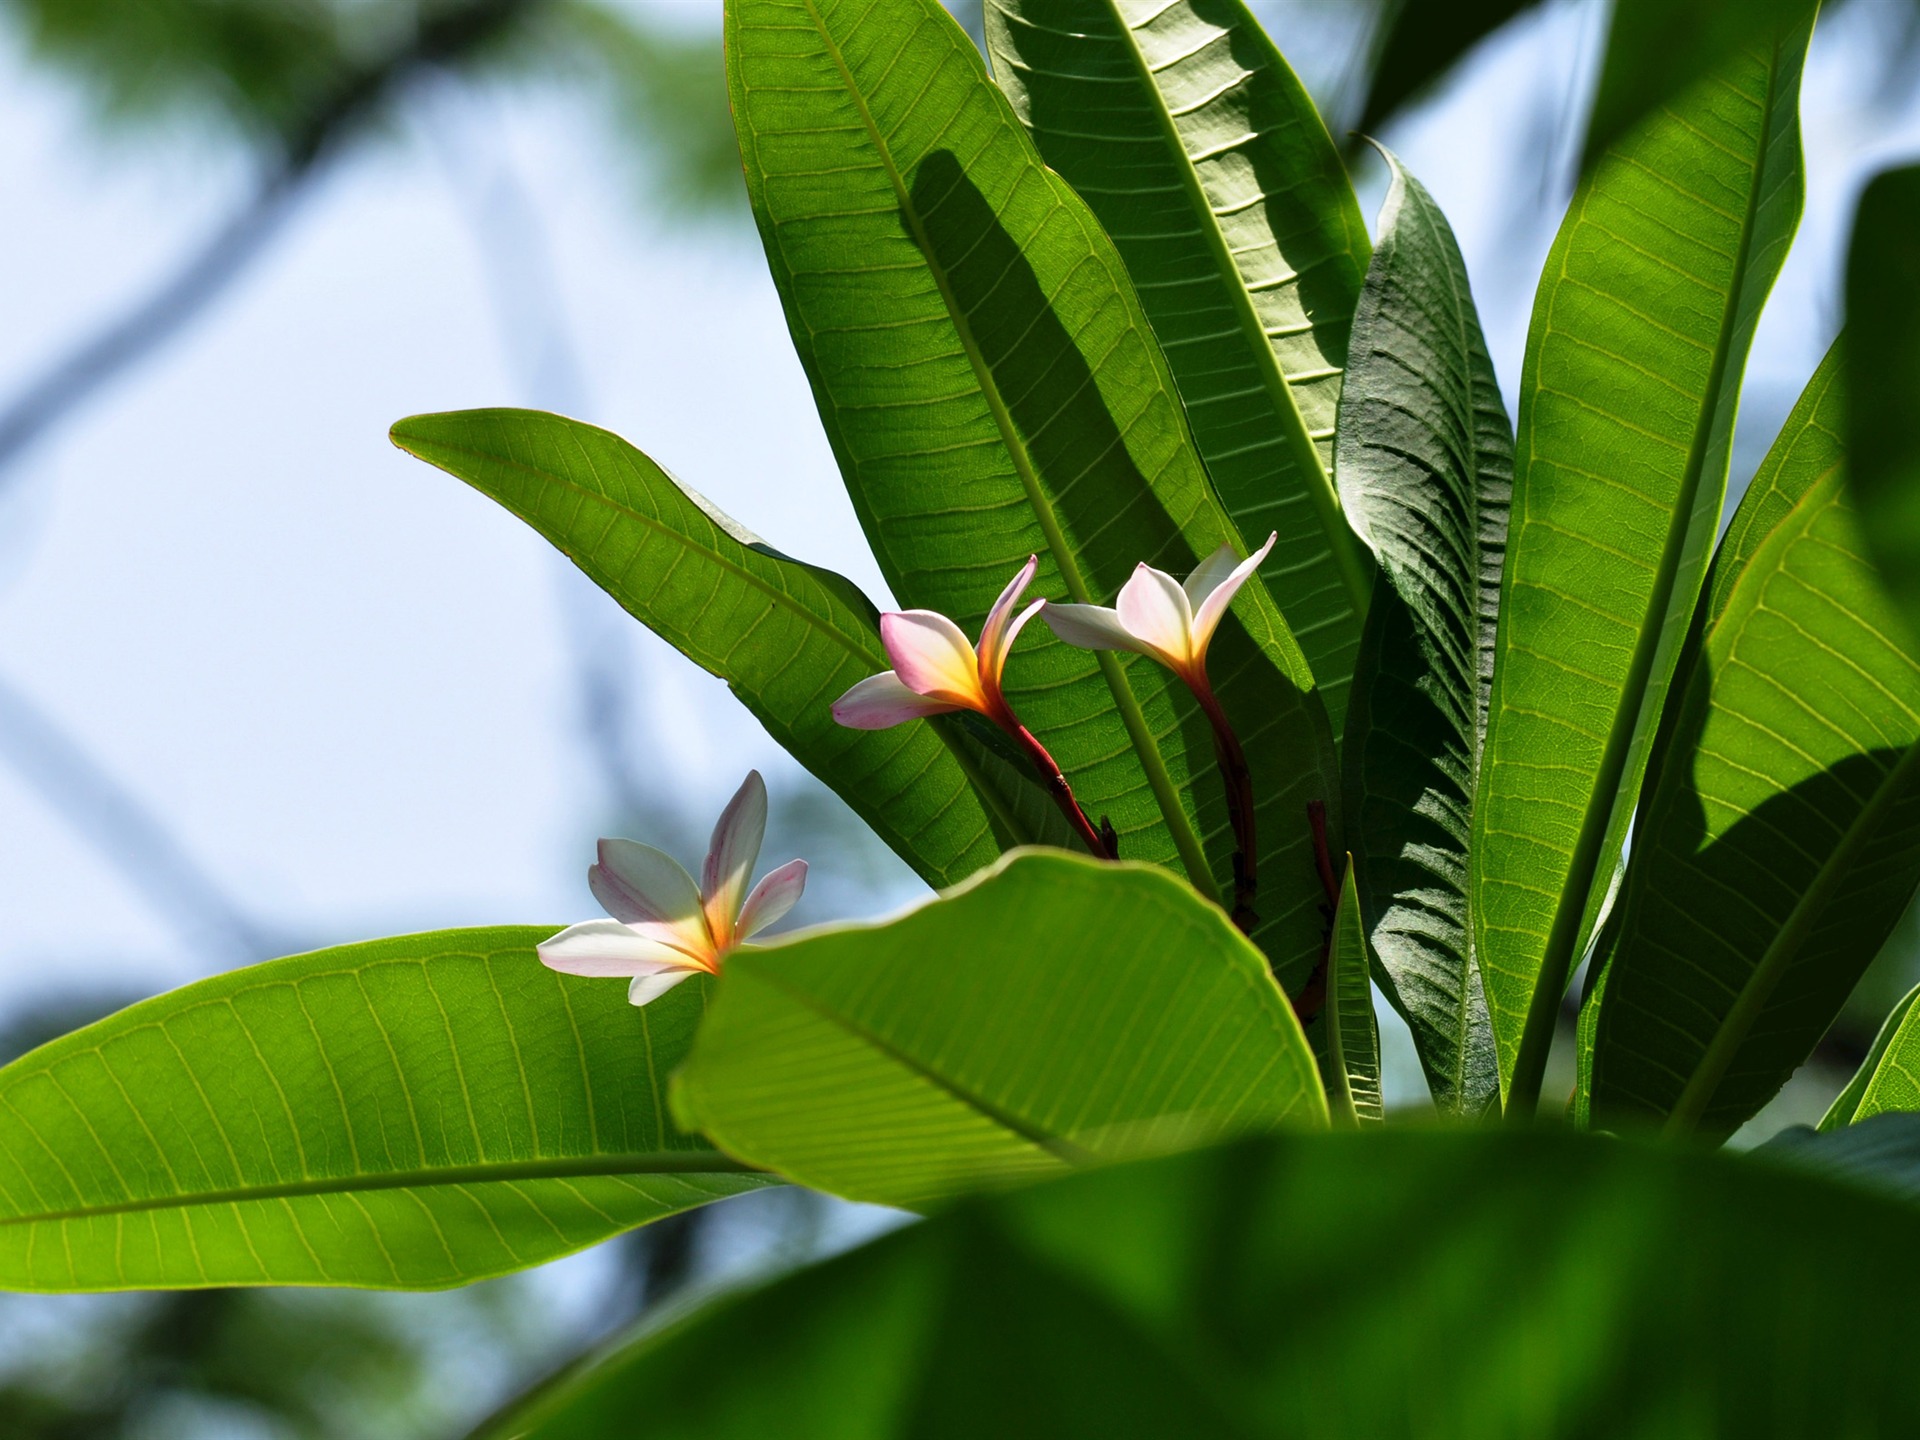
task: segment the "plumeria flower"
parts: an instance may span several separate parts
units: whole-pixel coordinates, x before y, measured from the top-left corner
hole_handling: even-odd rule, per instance
[[[695,973],[717,974],[726,955],[786,915],[801,896],[809,867],[804,860],[793,860],[768,873],[749,893],[748,885],[762,845],[767,815],[767,794],[761,774],[751,770],[715,825],[699,885],[677,861],[658,849],[627,839],[602,839],[588,879],[594,896],[612,917],[573,925],[537,947],[540,960],[552,970],[580,976],[630,978],[629,1001],[636,1006],[646,1004]]]
[[[1208,646],[1236,595],[1277,542],[1277,532],[1247,559],[1237,560],[1230,544],[1224,544],[1207,558],[1182,582],[1142,562],[1120,591],[1115,607],[1045,602],[1044,619],[1060,640],[1085,649],[1133,651],[1147,655],[1170,668],[1198,693],[1210,693],[1205,671]]]
[[[1067,643],[1092,650],[1124,650],[1144,654],[1167,666],[1187,684],[1210,722],[1236,845],[1233,920],[1250,935],[1259,918],[1252,905],[1257,886],[1257,841],[1251,776],[1242,746],[1212,688],[1206,670],[1208,647],[1235,597],[1276,543],[1277,531],[1256,552],[1238,561],[1230,544],[1221,545],[1182,582],[1142,562],[1122,588],[1113,607],[1047,602],[1043,614],[1056,636]]]
[[[1041,599],[1014,613],[1037,571],[1038,557],[1032,555],[990,608],[976,647],[949,617],[929,610],[883,613],[880,622],[882,644],[895,668],[856,683],[833,704],[832,714],[839,724],[861,730],[881,730],[915,719],[964,710],[979,713],[1003,730],[1022,747],[1060,809],[1097,857],[1115,859],[1110,834],[1095,830],[1081,810],[1063,773],[1044,747],[1019,720],[1003,692],[1005,661],[1022,629],[1048,603]]]
[[[1014,610],[1037,570],[1037,557],[1032,555],[989,610],[977,649],[950,618],[926,609],[882,614],[880,624],[882,643],[895,668],[854,684],[831,708],[835,721],[852,729],[887,729],[907,720],[961,710],[975,711],[1011,732],[1020,726],[1002,691],[1005,662],[1018,634],[1046,602],[1038,599],[1016,615]]]

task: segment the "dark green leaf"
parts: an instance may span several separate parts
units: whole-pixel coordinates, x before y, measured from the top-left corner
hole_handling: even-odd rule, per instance
[[[666,1078],[687,1051],[710,985],[696,978],[640,1011],[628,1005],[621,984],[564,978],[542,967],[532,947],[555,927],[448,931],[325,950],[232,972],[147,1001],[40,1048],[0,1070],[0,1287],[68,1291],[248,1284],[320,1284],[396,1288],[442,1288],[548,1261],[650,1220],[767,1183],[669,1122],[663,1101]]]
[[[1874,1085],[1879,1069],[1920,993],[1919,986],[1902,997],[1884,1020],[1868,1053],[1847,1085],[1835,1099],[1817,1127],[1822,1134],[1851,1124],[1869,1087]],[[1915,1108],[1920,1108],[1920,1084],[1914,1084],[1912,1094]]]
[[[1914,1207],[1774,1163],[1553,1133],[1380,1131],[1272,1139],[1123,1166],[977,1202],[638,1338],[482,1434],[552,1440],[628,1435],[642,1416],[647,1440],[950,1440],[985,1436],[1086,1440],[1311,1437],[1315,1440],[1484,1440],[1488,1437],[1868,1437],[1920,1433],[1920,1377],[1909,1353],[1920,1310]]]
[[[1803,197],[1797,98],[1806,28],[1778,46],[1745,54],[1607,154],[1581,185],[1549,257],[1534,312],[1521,384],[1512,519],[1487,740],[1474,812],[1473,924],[1500,1058],[1503,1095],[1535,1098],[1565,986],[1594,929],[1637,799],[1666,691],[1699,594],[1722,503],[1735,403],[1755,323],[1796,228]]]
[[[1920,426],[1915,423],[1915,402],[1920,393],[1920,244],[1920,166],[1884,171],[1870,183],[1860,201],[1849,252],[1846,277],[1848,389],[1852,401],[1846,421],[1851,480],[1871,551],[1910,629],[1920,634]]]
[[[988,0],[985,29],[997,79],[1046,159],[1086,200],[1119,249],[1181,390],[1195,442],[1248,550],[1280,535],[1261,572],[1311,665],[1338,733],[1370,588],[1368,559],[1346,523],[1331,479],[1334,425],[1350,321],[1369,253],[1365,228],[1343,165],[1308,94],[1240,0],[1179,0],[1169,5],[1132,0]]]
[[[933,0],[734,0],[727,6],[729,75],[752,203],[787,319],[856,509],[895,597],[949,615],[971,632],[1030,552],[1040,555],[1039,594],[1105,605],[1142,561],[1179,575],[1237,533],[1212,491],[1188,435],[1177,392],[1118,255],[1080,198],[1043,164],[965,34]],[[1110,815],[1126,857],[1179,867],[1210,897],[1231,884],[1233,841],[1209,728],[1182,684],[1149,660],[1072,650],[1034,625],[1011,661],[1007,690],[1023,718],[1058,757],[1092,819]],[[1211,657],[1214,687],[1241,732],[1258,786],[1262,925],[1255,936],[1286,983],[1299,985],[1317,962],[1322,932],[1306,806],[1336,789],[1331,735],[1309,669],[1262,585],[1249,585]]]
[[[1881,1113],[1826,1133],[1802,1125],[1787,1129],[1754,1152],[1757,1158],[1778,1161],[1861,1186],[1909,1203],[1920,1202],[1920,1115],[1908,1113]]]
[[[1352,1126],[1383,1120],[1379,1040],[1371,993],[1369,953],[1363,916],[1354,878],[1354,861],[1347,857],[1339,904],[1334,917],[1327,958],[1326,1007],[1321,1016],[1329,1055],[1324,1069],[1330,1114],[1335,1124]]]
[[[1355,319],[1351,367],[1341,406],[1337,474],[1353,526],[1380,561],[1380,578],[1356,678],[1345,748],[1348,837],[1384,990],[1410,1027],[1437,1105],[1447,1113],[1481,1114],[1498,1101],[1498,1078],[1471,920],[1472,809],[1485,732],[1512,479],[1512,437],[1454,236],[1432,197],[1387,154],[1393,178],[1380,218],[1380,237]]]
[[[949,720],[868,733],[834,724],[830,703],[854,682],[889,668],[872,605],[847,579],[781,556],[621,439],[595,427],[539,412],[498,410],[411,417],[392,428],[395,444],[463,479],[532,525],[636,617],[703,668],[721,677],[777,741],[836,792],[932,886],[955,883],[994,859],[996,831],[1010,842],[1074,843],[1044,793]]]
[[[1359,129],[1373,135],[1405,105],[1421,98],[1477,44],[1519,14],[1533,6],[1537,0],[1397,0],[1378,46],[1367,101]]]
[[[1641,815],[1594,1039],[1591,1084],[1595,1123],[1669,1116],[1672,1127],[1727,1135],[1771,1098],[1818,1041],[1904,911],[1920,873],[1920,667],[1871,563],[1842,481],[1834,366],[1823,367],[1743,508],[1769,512],[1784,493],[1792,505],[1763,538],[1742,525],[1716,568],[1710,620],[1675,711],[1660,770]]]
[[[816,931],[731,956],[714,1009],[674,1087],[675,1108],[731,1154],[846,1197],[914,1207],[971,1188],[1131,1153],[1285,1124],[1324,1125],[1327,1110],[1313,1058],[1292,1012],[1258,955],[1221,912],[1161,869],[1034,851],[1017,853],[967,885],[892,922]]]

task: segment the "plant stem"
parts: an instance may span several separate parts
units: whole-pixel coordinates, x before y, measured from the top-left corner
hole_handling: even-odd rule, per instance
[[[1251,935],[1259,918],[1252,905],[1258,888],[1258,851],[1251,776],[1244,750],[1222,708],[1203,676],[1189,682],[1190,688],[1211,723],[1216,752],[1237,849],[1233,860],[1234,902],[1230,917],[1243,934]]]
[[[1098,830],[1091,825],[1075,798],[1069,782],[1049,752],[1025,726],[1010,714],[999,723],[1025,750],[1057,806],[1080,835],[1092,854],[1100,859],[1111,860],[1117,858]]]

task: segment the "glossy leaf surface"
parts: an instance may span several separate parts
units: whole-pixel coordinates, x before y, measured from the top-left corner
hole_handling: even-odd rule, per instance
[[[1379,560],[1380,576],[1356,678],[1345,747],[1348,841],[1385,993],[1410,1025],[1436,1103],[1443,1112],[1481,1115],[1498,1099],[1493,1044],[1471,922],[1472,812],[1485,732],[1512,480],[1512,437],[1455,238],[1430,194],[1388,155],[1393,180],[1380,217],[1380,235],[1356,316],[1351,369],[1342,402],[1337,474],[1354,527]]]
[[[1255,951],[1218,909],[1160,870],[1034,850],[1016,853],[968,885],[891,922],[818,931],[731,957],[715,1006],[673,1091],[677,1111],[734,1156],[845,1197],[913,1207],[973,1188],[1153,1148],[1281,1125],[1324,1125],[1327,1111],[1313,1057],[1290,1008]]]
[[[996,857],[997,841],[1074,844],[1044,793],[950,720],[874,732],[849,730],[834,723],[829,706],[851,684],[891,667],[879,638],[875,607],[844,577],[785,557],[693,493],[629,443],[599,428],[537,411],[491,410],[411,417],[392,428],[396,445],[473,485],[534,527],[631,613],[704,669],[720,677],[787,751],[832,788],[932,886],[955,883]]]
[[[1041,556],[1035,594],[1107,605],[1142,561],[1180,577],[1238,532],[1216,499],[1189,438],[1177,391],[1118,255],[1081,199],[1042,162],[963,31],[933,0],[730,0],[727,29],[730,81],[752,203],[788,322],[857,512],[897,600],[952,616],[970,635],[1030,552]],[[1233,841],[1208,727],[1181,682],[1147,659],[1067,648],[1033,625],[1010,662],[1006,689],[1020,715],[1056,756],[1093,821],[1110,816],[1124,857],[1180,867],[1209,896],[1231,884]],[[1288,984],[1301,984],[1317,960],[1320,934],[1305,806],[1335,790],[1331,735],[1308,668],[1262,585],[1245,588],[1209,659],[1213,685],[1240,732],[1259,786],[1261,943]]]
[[[1911,1433],[1920,1423],[1920,1386],[1907,1346],[1920,1317],[1920,1258],[1912,1243],[1915,1207],[1761,1160],[1547,1133],[1381,1131],[1274,1139],[1127,1165],[973,1203],[638,1339],[483,1434],[562,1440],[625,1434],[642,1415],[648,1440],[1009,1436],[1099,1440],[1312,1436],[1319,1440],[1482,1440],[1486,1437],[1864,1436]]]
[[[1488,733],[1475,810],[1474,921],[1506,1095],[1515,1077],[1526,1104],[1537,1091],[1562,993],[1596,920],[1632,815],[1671,673],[1691,620],[1721,509],[1735,401],[1755,323],[1799,220],[1802,192],[1797,91],[1807,32],[1777,46],[1746,54],[1609,151],[1581,185],[1549,257],[1533,315],[1521,384],[1512,519]]]
[[[1758,477],[1746,505],[1767,511],[1784,491],[1793,504],[1762,539],[1743,526],[1716,570],[1710,622],[1677,707],[1658,778],[1642,813],[1594,1041],[1591,1102],[1597,1123],[1671,1116],[1674,1127],[1727,1135],[1771,1098],[1819,1040],[1905,910],[1920,873],[1920,663],[1866,553],[1860,525],[1842,484],[1835,368],[1828,366],[1783,436],[1783,458]]]
[[[1311,665],[1338,731],[1370,589],[1370,565],[1343,517],[1331,479],[1334,424],[1351,318],[1369,253],[1366,231],[1344,167],[1305,88],[1240,0],[987,0],[985,28],[996,77],[1045,159],[1084,197],[1120,251],[1180,388],[1195,442],[1248,550],[1280,535],[1261,572]]]
[[[539,964],[532,947],[555,927],[447,931],[341,947],[238,970],[149,1000],[33,1051],[0,1071],[0,1284],[9,1289],[68,1291],[273,1283],[436,1289],[548,1261],[645,1222],[768,1182],[671,1124],[664,1105],[666,1077],[683,1057],[704,1009],[709,982],[689,980],[644,1010],[627,1005],[623,985],[560,977]]]

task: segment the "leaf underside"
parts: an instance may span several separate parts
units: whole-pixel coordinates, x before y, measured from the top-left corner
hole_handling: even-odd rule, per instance
[[[622,984],[562,978],[540,965],[532,948],[553,926],[442,932],[348,946],[241,969],[147,1001],[35,1050],[0,1071],[0,1288],[69,1291],[265,1284],[437,1289],[545,1262],[650,1220],[768,1183],[672,1124],[663,1105],[666,1078],[685,1053],[705,1006],[708,981],[693,979],[641,1011],[627,1005]]]
[[[1384,991],[1409,1024],[1437,1106],[1445,1113],[1479,1115],[1497,1103],[1499,1080],[1471,922],[1472,806],[1484,740],[1512,480],[1512,437],[1457,244],[1432,196],[1389,155],[1393,178],[1355,323],[1353,356],[1342,404],[1337,473],[1349,515],[1381,564],[1350,708],[1345,750],[1348,838]]]

